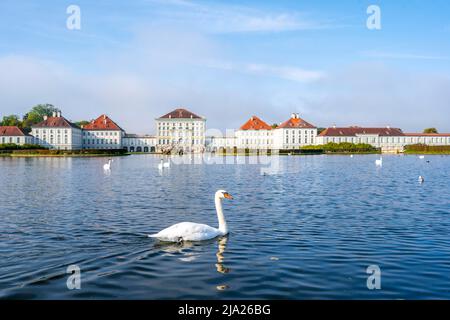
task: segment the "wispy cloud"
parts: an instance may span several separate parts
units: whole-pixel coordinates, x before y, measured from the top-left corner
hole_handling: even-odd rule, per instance
[[[313,71],[305,70],[300,68],[289,66],[275,66],[260,64],[250,64],[245,67],[246,72],[260,75],[273,76],[281,78],[298,82],[309,82],[316,81],[324,77],[324,73],[317,71]]]
[[[303,83],[313,82],[321,79],[326,76],[323,71],[307,70],[293,66],[280,66],[255,63],[240,64],[236,63],[219,61],[210,61],[203,65],[215,69],[237,72],[254,75],[268,77],[273,77]]]
[[[293,12],[284,12],[270,11],[243,6],[222,4],[200,4],[195,2],[183,0],[174,0],[166,1],[154,0],[150,1],[160,7],[158,12],[167,19],[170,15],[175,23],[194,25],[198,27],[214,33],[277,32],[326,28],[330,26],[329,22],[316,20],[309,17],[304,13],[295,11]]]
[[[450,58],[450,57],[446,56],[430,55],[419,54],[403,53],[384,52],[374,51],[365,51],[361,53],[361,54],[366,57],[372,58],[387,59],[416,60],[449,60]]]

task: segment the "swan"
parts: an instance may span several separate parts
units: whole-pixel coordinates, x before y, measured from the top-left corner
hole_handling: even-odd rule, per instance
[[[214,228],[207,225],[189,222],[182,222],[171,226],[155,234],[149,235],[149,237],[156,238],[162,241],[172,242],[191,241],[199,241],[211,239],[228,234],[228,230],[222,208],[222,199],[234,199],[226,190],[218,190],[215,194],[215,203],[219,225],[219,228]]]
[[[103,169],[106,171],[110,171],[111,169],[111,164],[112,160],[110,159],[109,158],[108,163],[104,164]]]
[[[163,170],[163,168],[170,168],[170,161],[164,162],[163,158],[162,160],[161,158],[159,165],[158,163],[158,168],[159,170]]]
[[[168,162],[163,163],[163,167],[166,168],[170,168],[170,160],[166,161]]]
[[[352,155],[351,153],[350,158],[353,158],[353,154]]]
[[[426,157],[424,155],[420,155],[419,158],[420,159],[424,159]]]
[[[382,158],[380,155],[380,159],[376,159],[375,162],[376,165],[378,166],[382,166]]]
[[[423,176],[420,175],[418,178],[419,183],[423,183],[425,181]]]

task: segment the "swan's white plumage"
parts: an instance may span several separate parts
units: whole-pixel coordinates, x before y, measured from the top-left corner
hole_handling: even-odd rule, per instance
[[[109,160],[108,163],[104,164],[103,168],[105,171],[109,171],[111,168],[111,162],[113,161]]]
[[[216,237],[224,234],[217,229],[209,226],[205,224],[194,223],[190,222],[181,222],[162,230],[156,234],[149,235],[149,237],[157,238],[163,241],[176,242],[181,240],[186,241],[199,241],[203,240],[212,239]]]
[[[383,162],[383,160],[381,156],[380,159],[376,159],[375,162],[376,165],[378,166],[382,166]]]
[[[172,242],[187,241],[199,241],[211,239],[228,234],[228,228],[223,213],[221,201],[225,198],[232,199],[232,196],[224,190],[218,190],[215,195],[215,205],[219,224],[219,228],[215,228],[204,224],[189,222],[184,222],[178,223],[149,236],[149,237],[156,238],[162,241]]]
[[[158,168],[159,170],[163,170],[163,168],[170,168],[170,160],[169,160],[166,162],[162,161],[164,160],[162,158],[159,164],[158,163]]]

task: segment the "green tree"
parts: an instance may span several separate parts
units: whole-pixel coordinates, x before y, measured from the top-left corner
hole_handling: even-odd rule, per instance
[[[21,126],[21,122],[19,118],[19,116],[15,115],[11,115],[7,116],[4,116],[1,122],[1,125],[4,126]]]
[[[274,129],[278,127],[278,125],[279,124],[275,123],[270,126]]]
[[[51,104],[39,104],[35,106],[23,117],[23,128],[26,130],[31,130],[31,126],[40,122],[44,120],[44,116],[51,116],[55,112],[60,112],[60,110]]]
[[[75,126],[76,125],[79,127],[84,126],[90,123],[90,121],[83,120],[81,121],[75,122]]]
[[[429,133],[433,133],[437,134],[438,132],[439,131],[435,128],[428,128],[424,129],[423,133],[427,134]]]

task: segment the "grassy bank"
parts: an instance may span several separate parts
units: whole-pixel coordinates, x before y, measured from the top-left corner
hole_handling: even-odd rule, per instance
[[[441,155],[450,155],[450,146],[444,145],[446,146],[431,146],[423,144],[415,144],[413,145],[409,145],[405,146],[404,151],[405,154],[422,154]]]

